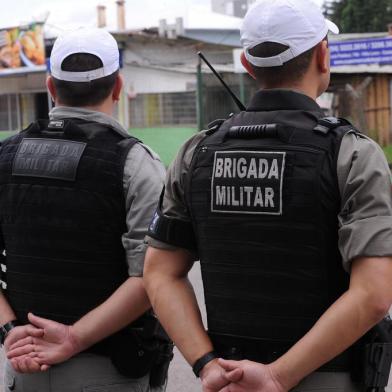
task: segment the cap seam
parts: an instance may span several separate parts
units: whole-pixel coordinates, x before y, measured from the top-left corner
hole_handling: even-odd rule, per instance
[[[288,2],[293,10],[295,12],[301,16],[302,18],[302,19],[306,20],[307,25],[312,28],[313,31],[315,31],[315,29],[313,25],[309,22],[309,18],[303,13],[302,9],[298,8],[296,8],[293,4],[291,0],[288,0]],[[325,16],[324,19],[325,21]]]

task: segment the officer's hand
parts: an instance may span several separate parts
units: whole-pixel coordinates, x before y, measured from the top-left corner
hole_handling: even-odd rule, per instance
[[[42,337],[29,336],[14,343],[9,349],[7,356],[11,361],[15,358],[23,356],[28,356],[40,364],[51,365],[63,362],[65,361],[80,351],[80,347],[75,337],[72,332],[72,327],[70,326],[36,316],[30,313],[28,316],[31,323],[37,327],[42,329],[43,333]]]
[[[28,337],[43,337],[44,331],[31,325],[25,325],[23,326],[19,326],[12,329],[7,336],[4,343],[4,349],[7,356],[11,347],[18,342],[22,341]],[[10,362],[14,369],[16,371],[20,373],[31,373],[48,370],[48,366],[40,363],[33,359],[27,355],[23,355],[12,359]]]
[[[218,360],[213,360],[206,365],[201,371],[200,376],[202,382],[203,392],[216,392],[220,391],[227,385],[232,382],[225,377],[225,370],[219,365]],[[232,378],[238,381],[242,378],[242,370],[233,371]]]
[[[248,361],[227,361],[219,358],[218,364],[227,371],[224,376],[230,384],[221,389],[220,392],[250,392],[248,391],[257,392],[287,392],[287,390],[280,384],[271,371],[268,365],[264,365],[259,363]],[[239,381],[237,375],[239,370],[243,371],[243,375]]]
[[[28,324],[27,325],[19,326],[13,328],[8,334],[5,340],[4,344],[4,348],[6,352],[7,352],[10,347],[11,346],[18,341],[25,338],[29,336],[36,337],[42,337],[44,333],[43,329],[35,327],[35,326]]]

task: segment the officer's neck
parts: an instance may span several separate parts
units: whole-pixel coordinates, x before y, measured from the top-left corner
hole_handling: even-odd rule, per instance
[[[272,86],[263,86],[262,89],[263,90],[279,89],[288,90],[294,91],[305,95],[309,97],[314,100],[316,100],[319,95],[318,96],[318,91],[313,86],[298,84],[284,84],[286,85]]]
[[[103,113],[109,116],[113,116],[114,108],[114,103],[112,99],[107,99],[101,103],[97,105],[78,106],[78,108],[85,109],[89,110]],[[56,100],[55,105],[55,106],[70,107],[75,107],[73,106],[67,105],[63,103],[60,101]]]
[[[321,74],[318,72],[312,71],[314,67],[309,69],[307,73],[300,79],[292,82],[291,83],[287,82],[279,84],[272,86],[268,86],[268,83],[261,87],[264,89],[287,89],[295,91],[303,94],[315,100],[325,91],[328,85],[329,81],[320,76]]]

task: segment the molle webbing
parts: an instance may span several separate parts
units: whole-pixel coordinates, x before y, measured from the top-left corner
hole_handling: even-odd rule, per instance
[[[337,240],[340,199],[336,173],[336,158],[344,132],[331,126],[330,132],[315,132],[311,129],[300,129],[284,125],[269,124],[262,113],[241,113],[226,122],[215,132],[206,137],[196,149],[192,162],[186,192],[186,198],[194,226],[203,277],[209,332],[214,338],[228,335],[238,339],[264,341],[268,343],[283,342],[288,347],[300,339],[314,324],[328,307],[348,288],[348,276],[343,270]]]
[[[31,311],[39,315],[65,323],[72,323],[107,299],[128,277],[124,250],[121,240],[122,235],[127,229],[123,186],[122,181],[124,164],[127,154],[137,140],[123,137],[101,124],[67,120],[57,130],[47,129],[47,121],[35,123],[25,131],[7,141],[2,145],[0,157],[0,205],[5,206],[0,213],[0,219],[7,255],[6,260],[7,270],[6,277],[7,285],[6,296],[21,321],[26,321],[27,312]],[[39,176],[54,170],[54,164],[45,163],[45,159],[56,159],[57,144],[61,155],[61,146],[70,146],[72,142],[84,143],[85,147],[81,156],[75,156],[77,168],[75,178],[51,178]],[[12,175],[12,169],[18,149],[25,141],[26,149],[30,149],[29,161],[24,164],[22,154],[20,166],[26,170],[25,175]],[[38,161],[34,167],[34,158]],[[36,140],[29,144],[28,140]]]

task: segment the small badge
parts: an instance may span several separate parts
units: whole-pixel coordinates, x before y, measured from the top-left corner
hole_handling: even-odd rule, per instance
[[[155,233],[160,217],[158,213],[159,212],[155,212],[152,220],[149,227],[149,232],[151,233]]]
[[[58,120],[56,121],[50,121],[48,125],[48,128],[51,129],[60,129],[64,128],[64,121],[62,120]]]
[[[215,153],[215,157],[211,185],[211,212],[221,213],[260,214],[269,215],[282,215],[282,192],[285,164],[286,152],[252,151],[225,151]]]

